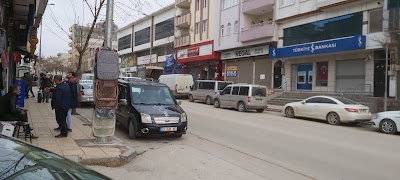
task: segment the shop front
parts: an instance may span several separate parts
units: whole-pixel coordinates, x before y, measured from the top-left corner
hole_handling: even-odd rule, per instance
[[[337,92],[355,91],[372,93],[374,91],[374,77],[375,65],[380,62],[378,60],[382,50],[366,50],[366,37],[362,35],[356,35],[354,36],[311,43],[296,45],[279,48],[270,48],[270,53],[273,58],[275,63],[281,63],[283,73],[282,82],[287,90]]]
[[[223,63],[220,61],[221,55],[219,52],[214,51],[214,47],[213,41],[209,41],[201,43],[187,47],[177,49],[177,62],[182,65],[184,74],[191,74],[194,79],[222,80],[224,79],[223,77],[224,67]]]
[[[270,88],[272,85],[272,60],[268,57],[269,51],[269,46],[260,46],[258,47],[252,47],[222,52],[221,58],[225,64],[226,68],[225,75],[227,81],[232,81],[236,83],[242,83],[257,84],[264,85]]]

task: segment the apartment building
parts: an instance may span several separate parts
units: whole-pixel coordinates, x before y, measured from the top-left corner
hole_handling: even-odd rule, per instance
[[[92,73],[94,65],[96,50],[97,48],[101,48],[103,46],[104,38],[104,33],[103,22],[98,22],[95,26],[92,34],[89,40],[88,47],[86,51],[83,55],[81,68],[83,73]],[[79,59],[79,53],[77,47],[83,47],[89,32],[90,28],[90,24],[83,26],[77,24],[73,24],[69,29],[71,33],[69,37],[71,41],[68,45],[72,48],[69,51],[71,64],[77,64]],[[112,39],[112,49],[117,49],[117,29],[115,24],[114,32]]]
[[[275,21],[278,26],[278,43],[277,48],[270,48],[270,53],[274,64],[278,63],[282,64],[283,70],[282,82],[287,90],[298,91],[341,92],[350,92],[348,91],[373,93],[375,97],[383,97],[385,90],[385,50],[381,43],[386,39],[383,30],[383,1],[375,0],[278,0],[275,6]],[[395,82],[390,74],[390,96],[394,96],[393,86],[395,88]]]
[[[275,0],[218,0],[216,3],[216,27],[214,28],[215,40],[215,51],[221,52],[221,58],[226,70],[224,74],[226,80],[232,81],[236,83],[252,83],[264,85],[270,88],[272,87],[279,88],[281,85],[281,73],[277,71],[273,74],[272,60],[269,56],[269,47],[276,47],[277,39],[277,27],[274,22],[274,12]],[[277,68],[280,70],[281,66]]]
[[[124,76],[132,76],[145,77],[145,68],[151,66],[156,66],[164,68],[165,74],[170,74],[174,69],[170,63],[166,63],[167,59],[168,59],[174,62],[174,30],[175,4],[172,4],[159,10],[120,29],[118,33],[118,53],[120,54],[121,68],[120,70]],[[177,73],[180,67],[175,67],[175,69]]]
[[[174,43],[176,51],[177,62],[183,66],[184,73],[193,75],[194,79],[223,79],[224,66],[220,60],[221,56],[221,53],[214,50],[214,38],[215,36],[214,31],[217,18],[215,8],[218,1],[210,0],[176,0],[175,3],[176,8],[175,27],[176,31],[175,36],[175,43]]]

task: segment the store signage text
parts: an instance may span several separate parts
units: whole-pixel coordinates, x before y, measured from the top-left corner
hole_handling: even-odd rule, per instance
[[[366,36],[360,35],[355,36],[347,37],[343,38],[324,41],[298,45],[290,46],[279,48],[270,48],[270,55],[274,58],[279,58],[294,57],[298,56],[318,54],[338,52],[345,51],[361,49],[366,49]]]
[[[227,66],[226,71],[226,76],[229,77],[237,77],[237,73],[238,67],[236,66]]]
[[[267,55],[269,53],[268,48],[269,50],[269,46],[260,46],[262,47],[257,47],[232,51],[223,52],[222,55],[221,59],[230,59],[247,57],[263,55]]]
[[[195,47],[193,48],[189,48],[188,51],[188,57],[194,57],[199,56],[199,47]]]

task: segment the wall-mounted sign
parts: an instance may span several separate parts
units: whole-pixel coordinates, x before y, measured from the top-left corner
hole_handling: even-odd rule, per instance
[[[188,51],[188,57],[194,57],[199,56],[200,49],[198,48],[200,47],[195,47],[193,48],[189,48]]]
[[[353,50],[362,49],[366,49],[366,36],[359,35],[354,36],[329,40],[317,42],[298,45],[289,46],[280,48],[270,48],[270,55],[274,58],[280,58],[293,57],[307,55],[319,54],[337,52]]]
[[[137,65],[143,65],[150,64],[150,62],[153,63],[157,63],[157,54],[153,54],[153,55],[150,56],[150,55],[138,57],[137,60]]]
[[[183,59],[188,58],[201,56],[212,55],[213,53],[213,49],[212,44],[206,44],[208,45],[197,46],[199,47],[194,47],[178,50],[177,54],[177,58],[179,59]]]
[[[237,77],[237,73],[238,67],[236,66],[227,66],[226,69],[226,76],[229,77]]]
[[[267,55],[269,52],[269,46],[259,46],[261,47],[256,47],[244,49],[237,50],[224,52],[223,51],[221,59],[223,60],[230,59],[241,58],[254,56]]]

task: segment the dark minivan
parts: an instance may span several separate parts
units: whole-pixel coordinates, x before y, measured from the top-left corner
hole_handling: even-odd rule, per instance
[[[186,133],[187,127],[187,116],[183,109],[179,106],[180,102],[175,99],[167,85],[155,82],[143,80],[132,79],[128,81],[119,80],[118,88],[119,90],[119,101],[116,113],[118,122],[129,130],[129,138],[133,139],[134,138],[143,136],[160,135],[164,135],[168,134],[179,137]]]

